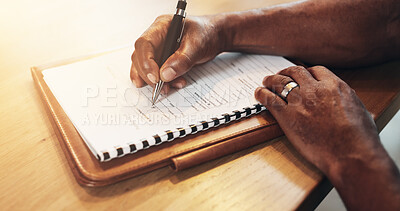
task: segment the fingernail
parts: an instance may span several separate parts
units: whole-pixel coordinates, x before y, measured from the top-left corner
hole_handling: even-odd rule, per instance
[[[170,67],[167,68],[162,71],[162,75],[165,81],[170,81],[174,79],[176,75],[176,72]]]
[[[164,86],[161,91],[162,94],[167,94],[169,90],[167,86]]]
[[[187,84],[186,80],[182,80],[178,82],[173,86],[176,88],[180,89],[184,88]]]
[[[153,84],[157,83],[156,78],[153,74],[149,73],[150,74],[147,74],[148,79],[153,83],[155,83]]]
[[[182,89],[184,85],[180,82],[175,84],[176,88],[181,89]]]

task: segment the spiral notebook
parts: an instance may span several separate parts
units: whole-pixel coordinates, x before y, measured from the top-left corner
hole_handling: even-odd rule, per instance
[[[275,73],[294,64],[284,58],[276,56],[256,55],[233,53],[223,53],[210,62],[194,67],[189,73],[184,76],[188,83],[185,88],[171,91],[166,95],[162,95],[154,107],[151,106],[152,87],[148,86],[138,89],[132,83],[129,78],[131,63],[130,57],[133,49],[128,47],[117,51],[90,59],[48,69],[43,71],[44,80],[59,103],[93,154],[101,162],[106,161],[142,150],[214,127],[234,121],[260,112],[266,109],[255,101],[253,93],[256,87],[260,86],[264,77]]]

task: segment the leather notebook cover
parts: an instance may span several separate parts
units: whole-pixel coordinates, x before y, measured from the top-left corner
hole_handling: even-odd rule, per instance
[[[43,79],[42,70],[54,66],[63,65],[60,63],[52,65],[31,68],[32,76],[52,119],[53,125],[73,173],[79,184],[87,186],[104,186],[166,166],[170,166],[176,170],[181,170],[249,147],[283,135],[283,133],[275,120],[268,111],[221,126],[214,128],[167,143],[116,159],[106,162],[100,162],[94,157],[57,101]],[[355,90],[373,116],[376,121],[385,118],[384,111],[390,109],[387,113],[393,113],[392,117],[400,106],[400,99],[399,95],[400,85],[390,86],[391,92],[382,94],[388,83],[399,78],[400,74],[394,75],[398,77],[385,78],[381,80],[377,77],[390,73],[383,71],[365,72],[364,77],[358,75],[356,71],[340,74]],[[365,92],[363,83],[357,83],[363,78],[371,84],[370,89],[375,89],[377,96],[371,96],[370,91]],[[70,63],[77,60],[75,59],[63,63]],[[390,103],[392,107],[387,108]],[[79,60],[90,58],[86,57]]]

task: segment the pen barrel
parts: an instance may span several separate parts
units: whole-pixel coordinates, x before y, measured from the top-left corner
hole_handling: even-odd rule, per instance
[[[165,39],[164,44],[163,50],[159,61],[157,66],[161,67],[165,62],[179,47],[180,42],[179,41],[180,36],[182,32],[184,17],[183,17],[179,15],[174,15],[170,25]]]

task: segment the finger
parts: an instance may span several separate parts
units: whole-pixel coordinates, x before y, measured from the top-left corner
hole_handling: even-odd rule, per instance
[[[130,74],[130,77],[132,81],[137,88],[143,87],[146,83],[143,80],[139,75],[136,68],[135,67],[134,63],[132,62]],[[135,53],[136,52],[132,53],[135,54]],[[133,55],[132,57],[134,57]],[[133,58],[132,60],[134,60]]]
[[[187,83],[186,79],[182,77],[178,77],[178,78],[170,82],[170,85],[175,88],[180,89],[186,86],[187,84]]]
[[[152,44],[148,40],[141,37],[135,43],[135,52],[136,52],[133,58],[137,64],[136,66],[139,74],[144,81],[150,85],[154,85],[156,83],[160,80],[159,75],[159,68],[155,60],[154,53],[155,49],[154,49]]]
[[[285,109],[287,106],[286,102],[283,100],[278,96],[269,90],[265,88],[261,87],[258,87],[255,91],[255,96],[256,100],[260,102],[262,104],[271,112],[273,116],[279,115],[281,111]]]
[[[160,73],[161,79],[166,82],[169,82],[175,79],[184,74],[188,71],[196,64],[198,56],[198,51],[190,46],[186,45],[184,45],[168,58],[161,68]]]
[[[290,77],[297,83],[301,86],[303,84],[308,84],[314,82],[315,82],[315,80],[308,70],[301,66],[293,66],[282,70],[278,74]]]
[[[156,85],[154,84],[150,81],[149,80],[147,76],[141,71],[140,72],[141,66],[140,67],[139,62],[136,56],[134,57],[132,57],[132,62],[136,70],[136,73],[140,76],[138,77],[146,83],[144,84],[143,85],[143,86],[147,84],[154,87]]]
[[[165,39],[166,34],[172,20],[173,16],[171,15],[161,15],[156,18],[156,19],[151,25],[141,36],[142,37],[147,40],[156,48],[162,47],[163,44]],[[156,53],[155,51],[156,58],[158,58],[157,56],[158,50]]]
[[[337,76],[328,69],[322,66],[316,66],[308,68],[308,71],[312,74],[314,78],[318,80],[318,81],[327,80],[336,79],[334,80],[340,79]]]
[[[280,75],[269,75],[271,76],[266,76],[263,81],[263,85],[270,90],[274,92],[279,96],[289,103],[293,103],[298,102],[297,98],[299,97],[298,88],[300,87],[292,88],[289,93],[286,94],[286,97],[282,96],[282,92],[287,84],[294,81],[292,78],[286,76]]]
[[[164,83],[164,84],[161,91],[162,94],[168,94],[170,90],[170,85],[166,83]]]
[[[264,86],[273,92],[277,93],[279,96],[283,90],[285,85],[293,81],[295,81],[291,78],[286,76],[280,75],[269,75],[271,76],[266,76],[263,80],[263,82],[262,82]]]

